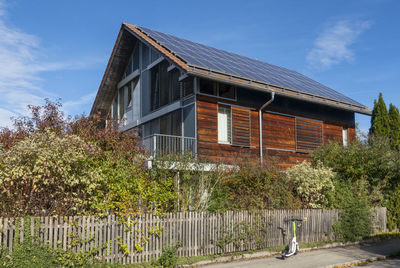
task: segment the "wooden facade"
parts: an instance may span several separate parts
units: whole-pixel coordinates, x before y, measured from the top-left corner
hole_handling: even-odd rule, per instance
[[[343,128],[348,128],[348,141],[355,140],[355,129],[353,124],[323,120],[323,118],[305,118],[304,115],[286,114],[274,111],[267,110],[262,113],[263,158],[266,163],[277,162],[280,167],[289,167],[305,160],[310,160],[310,153],[316,148],[315,144],[326,144],[332,141],[343,143]],[[226,105],[231,105],[232,109],[232,144],[223,144],[218,142],[218,105],[220,105],[221,99],[211,97],[198,95],[196,104],[197,110],[197,151],[199,159],[206,159],[215,162],[235,163],[238,159],[249,157],[254,160],[259,160],[260,141],[259,134],[259,111],[254,107],[246,107],[233,101],[221,100]]]

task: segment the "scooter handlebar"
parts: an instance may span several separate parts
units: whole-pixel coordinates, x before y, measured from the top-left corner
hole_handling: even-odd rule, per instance
[[[291,218],[283,220],[286,222],[297,221],[302,222],[303,220],[304,219],[296,218]]]

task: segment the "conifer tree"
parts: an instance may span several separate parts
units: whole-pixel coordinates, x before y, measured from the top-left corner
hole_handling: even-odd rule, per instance
[[[391,103],[389,109],[390,129],[390,138],[392,147],[396,149],[400,149],[400,114],[398,108],[392,104]]]
[[[370,135],[374,135],[385,136],[389,137],[390,133],[390,121],[388,111],[387,112],[387,107],[383,99],[382,94],[381,92],[379,95],[378,101],[374,100],[374,107],[372,111],[371,124],[371,126],[369,132]]]

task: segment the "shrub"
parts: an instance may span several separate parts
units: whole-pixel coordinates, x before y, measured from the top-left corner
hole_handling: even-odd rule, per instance
[[[152,265],[156,266],[157,267],[166,267],[164,268],[171,267],[175,267],[177,264],[178,258],[177,254],[177,250],[180,246],[179,243],[165,248],[163,248],[162,253],[159,258],[153,261],[152,260]]]
[[[295,209],[301,206],[300,200],[293,195],[294,185],[292,181],[287,181],[281,172],[273,165],[268,166],[261,168],[259,163],[255,162],[250,159],[242,159],[238,162],[238,168],[233,170],[218,182],[211,198],[211,204],[209,208],[210,211],[221,211],[233,209],[255,210],[271,208],[284,208]]]
[[[299,196],[302,200],[305,205],[312,208],[325,208],[330,206],[330,201],[332,193],[334,190],[334,186],[332,180],[335,175],[331,168],[326,167],[318,160],[314,166],[309,162],[305,161],[295,166],[291,167],[286,170],[286,176],[288,180],[294,182],[296,191]]]
[[[359,182],[354,185],[349,183],[342,182],[338,182],[336,186],[337,191],[336,195],[338,203],[339,213],[339,220],[333,226],[335,233],[341,241],[356,241],[361,239],[366,236],[370,235],[372,230],[371,217],[371,208],[367,196],[368,194],[363,183]]]
[[[383,137],[371,137],[368,143],[354,142],[345,147],[336,143],[331,143],[318,149],[313,155],[314,162],[321,161],[326,167],[330,167],[337,174],[336,179],[343,182],[347,182],[356,183],[363,180],[369,194],[369,198],[373,205],[381,205],[383,200],[383,196],[382,192],[386,190],[390,190],[391,181],[398,180],[400,172],[400,154],[396,151],[391,149],[389,138]]]
[[[102,178],[99,173],[89,167],[89,159],[96,154],[96,147],[88,144],[78,137],[73,135],[58,136],[55,132],[46,129],[42,132],[37,132],[18,142],[3,154],[2,165],[0,172],[0,205],[2,213],[7,213],[13,216],[54,214],[63,215],[85,209],[91,196],[102,182]]]
[[[396,185],[393,190],[387,193],[385,205],[387,207],[387,211],[388,215],[387,214],[388,226],[389,230],[400,229],[400,185]]]

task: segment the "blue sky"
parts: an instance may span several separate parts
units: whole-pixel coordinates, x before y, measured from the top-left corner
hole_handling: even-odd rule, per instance
[[[381,91],[386,102],[400,107],[400,29],[400,1],[395,0],[297,1],[234,1],[142,1],[101,1],[7,0],[0,0],[0,126],[10,126],[9,116],[26,115],[26,104],[41,104],[44,98],[61,98],[66,114],[75,115],[89,112],[102,77],[122,21],[147,27],[298,71],[372,108],[373,101]],[[369,117],[356,115],[362,131],[369,128]]]

